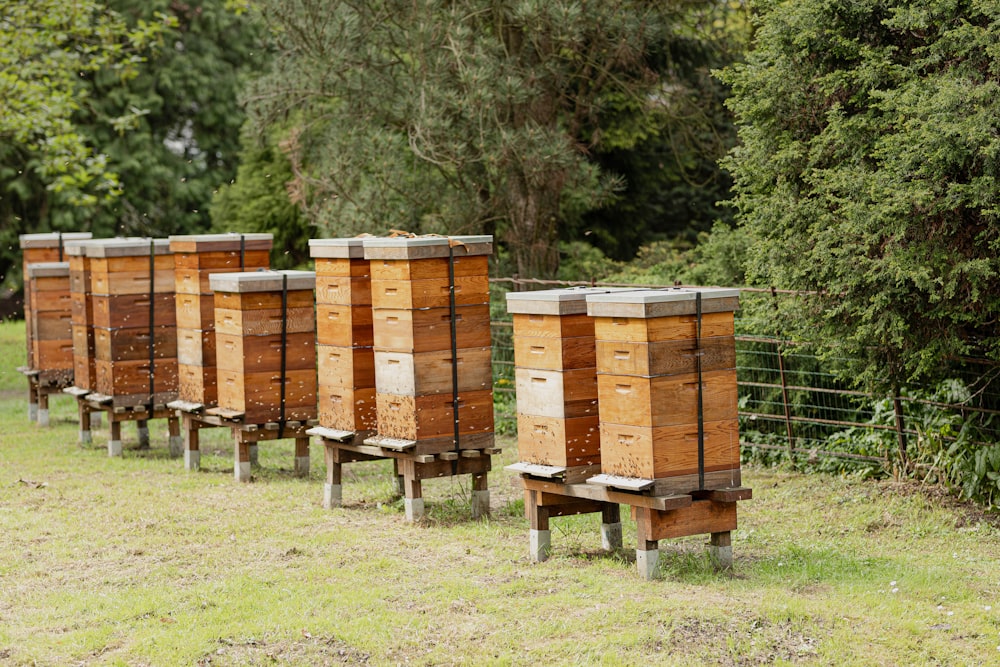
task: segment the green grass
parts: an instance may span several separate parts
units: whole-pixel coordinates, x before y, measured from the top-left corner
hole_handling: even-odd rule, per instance
[[[705,536],[661,542],[662,581],[642,582],[634,573],[634,525],[625,516],[626,552],[601,553],[597,515],[553,519],[553,558],[540,565],[528,561],[528,529],[515,480],[503,470],[492,472],[493,518],[478,523],[467,518],[468,478],[426,481],[427,521],[407,524],[386,462],[345,466],[345,509],[322,510],[322,449],[313,445],[311,479],[293,477],[291,442],[262,443],[254,484],[237,484],[232,478],[232,444],[222,430],[203,431],[203,471],[186,474],[180,461],[167,457],[165,424],[152,421],[153,450],[135,450],[135,429],[125,428],[126,453],[120,460],[105,456],[106,422],[86,448],[76,443],[75,408],[68,397],[52,398],[53,427],[44,430],[26,422],[24,380],[10,369],[23,363],[23,323],[0,324],[0,664],[216,665],[315,664],[659,664],[984,665],[1000,663],[1000,530],[973,510],[911,486],[752,468],[745,476],[756,497],[740,505],[740,529],[734,534],[735,570],[732,576],[715,574],[704,552]],[[516,459],[515,442],[506,440],[498,468]]]

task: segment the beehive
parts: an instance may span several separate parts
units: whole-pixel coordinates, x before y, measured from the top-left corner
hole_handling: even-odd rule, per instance
[[[214,298],[210,286],[210,274],[217,274],[252,271],[269,267],[273,236],[269,234],[232,234],[221,234],[170,236],[168,240],[174,257],[176,300],[175,305],[177,334],[178,382],[178,398],[189,403],[212,406],[217,403],[217,383],[216,342],[214,320]]]
[[[61,262],[66,260],[65,251],[65,244],[70,241],[89,239],[93,236],[90,232],[74,232],[70,233],[55,232],[20,235],[19,242],[22,253],[22,278],[25,289],[24,300],[24,305],[26,328],[26,355],[28,366],[32,366],[32,345],[30,289],[28,270],[32,264],[40,262]]]
[[[29,326],[31,333],[31,368],[47,371],[64,371],[67,377],[71,377],[73,365],[73,342],[72,338],[69,266],[68,262],[35,262],[28,267],[28,290],[30,305]]]
[[[209,285],[214,295],[214,308],[219,408],[242,414],[244,423],[253,424],[278,423],[315,419],[317,410],[317,391],[314,302],[315,273],[302,271],[261,271],[212,274]]]
[[[315,263],[316,279],[319,424],[338,431],[351,432],[362,439],[376,430],[376,383],[373,341],[370,263],[365,257],[361,238],[310,239],[310,251]]]
[[[439,453],[455,449],[480,449],[492,446],[494,430],[490,352],[488,257],[492,252],[492,237],[423,237],[365,238],[364,257],[370,261],[372,317],[377,420],[379,437],[416,442],[415,453]]]
[[[594,322],[587,314],[586,295],[594,293],[607,293],[606,289],[582,288],[507,293],[507,310],[513,317],[513,336],[517,406],[519,460],[524,463],[563,468],[586,467],[595,474],[599,472],[600,460],[598,403]]]
[[[74,386],[90,391],[95,388],[96,378],[96,361],[94,347],[94,328],[93,296],[90,290],[90,259],[85,249],[89,241],[83,240],[66,242],[65,247],[65,254],[68,258],[70,274],[71,326],[73,345]]]
[[[174,305],[174,259],[166,239],[103,239],[85,245],[90,265],[90,287],[93,300],[95,373],[94,389],[100,394],[113,397],[115,405],[125,406],[165,404],[176,399],[178,382],[177,367],[176,316]]]
[[[740,467],[735,360],[734,312],[738,307],[738,291],[727,289],[680,289],[646,290],[587,296],[588,313],[594,318],[602,470],[604,474],[653,481],[657,492],[687,493],[701,489],[729,488],[740,485]]]

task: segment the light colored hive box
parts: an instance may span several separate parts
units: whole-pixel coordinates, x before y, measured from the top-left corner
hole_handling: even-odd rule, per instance
[[[494,429],[490,348],[488,257],[492,252],[492,236],[463,237],[365,238],[364,257],[370,261],[377,420],[379,438],[417,443],[411,451],[417,454],[436,454],[455,449],[484,449],[492,446]],[[454,411],[457,397],[459,444],[455,443],[456,421]],[[452,280],[454,280],[454,319],[452,313]]]
[[[513,335],[517,405],[519,463],[512,468],[529,474],[558,477],[568,481],[580,481],[600,472],[600,447],[594,321],[587,314],[586,298],[588,294],[605,293],[610,290],[598,288],[573,288],[507,293],[507,310],[513,317]]]
[[[602,475],[589,481],[603,484],[609,476],[647,481],[657,495],[736,487],[740,485],[740,462],[735,361],[734,312],[738,307],[738,289],[675,288],[587,296],[588,313],[595,318]],[[702,413],[703,460],[699,463],[699,399]],[[700,293],[701,318],[697,313]]]
[[[216,359],[218,370],[218,408],[243,414],[244,424],[279,423],[315,419],[317,410],[317,391],[314,300],[315,273],[303,271],[267,271],[214,274],[209,279],[215,302]],[[281,373],[283,354],[285,373]],[[282,346],[282,331],[286,342]]]
[[[92,238],[92,234],[88,232],[73,232],[69,233],[54,232],[48,233],[23,234],[19,236],[19,244],[22,251],[22,277],[25,288],[24,303],[26,327],[26,362],[31,366],[32,334],[30,326],[31,319],[30,291],[28,276],[28,269],[30,265],[39,262],[58,262],[65,261],[65,246],[67,242]]]
[[[319,425],[363,439],[377,430],[376,401],[376,380],[373,341],[370,263],[364,256],[363,242],[361,238],[310,239],[310,251],[315,263],[316,279],[317,327],[319,394]]]
[[[102,239],[86,244],[85,250],[90,262],[90,284],[93,301],[96,393],[114,398],[115,406],[162,405],[176,399],[178,386],[174,278],[174,259],[166,239]]]
[[[217,401],[216,341],[214,327],[214,297],[210,288],[209,274],[253,271],[269,268],[274,235],[265,233],[246,234],[229,233],[219,234],[170,236],[168,240],[174,257],[175,269],[178,373],[179,377],[178,397],[181,401],[204,406],[214,406]]]
[[[29,325],[31,333],[31,368],[47,371],[64,371],[68,377],[72,375],[73,361],[73,347],[71,323],[72,310],[69,290],[70,286],[68,262],[35,262],[28,267],[28,290],[30,305]]]

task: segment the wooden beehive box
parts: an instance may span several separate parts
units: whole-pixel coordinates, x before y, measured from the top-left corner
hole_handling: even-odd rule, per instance
[[[209,286],[215,295],[216,357],[219,407],[243,414],[244,423],[258,424],[315,419],[317,410],[314,298],[315,273],[302,271],[267,271],[212,274]]]
[[[362,438],[376,430],[375,367],[373,344],[370,262],[364,257],[363,240],[359,238],[310,239],[310,251],[315,263],[316,283],[318,362],[318,416],[320,425],[327,428],[354,433]]]
[[[86,252],[87,240],[76,240],[65,243],[65,253],[68,258],[70,271],[71,327],[73,346],[74,385],[80,389],[93,390],[96,380],[96,360],[94,350],[94,325],[93,296],[90,290],[90,259]]]
[[[30,290],[28,271],[30,265],[40,262],[60,262],[65,261],[65,243],[72,241],[77,241],[92,238],[92,234],[88,232],[54,232],[48,233],[23,234],[19,236],[19,244],[22,251],[22,279],[25,290],[24,299],[24,304],[26,328],[26,340],[27,362],[29,366],[33,364],[32,357],[32,344]]]
[[[28,267],[28,291],[30,304],[31,358],[31,367],[42,371],[69,370],[73,368],[73,346],[71,322],[72,315],[71,310],[69,270],[69,262],[35,262]]]
[[[176,399],[178,386],[176,319],[174,296],[173,258],[167,239],[130,238],[101,240],[86,244],[85,248],[90,266],[90,288],[93,298],[94,345],[96,380],[94,384],[97,393],[113,397],[115,405],[161,405]]]
[[[187,403],[214,406],[217,402],[218,370],[216,364],[216,341],[214,319],[214,296],[211,290],[209,275],[216,274],[252,271],[269,268],[273,235],[264,233],[250,234],[217,234],[170,236],[168,240],[174,257],[176,298],[175,302],[178,360],[178,398]]]
[[[735,359],[734,313],[738,306],[738,289],[675,288],[663,290],[645,290],[588,296],[588,313],[595,319],[602,468],[604,474],[652,481],[656,493],[687,493],[701,489],[726,488],[740,485],[740,466]]]
[[[492,252],[492,236],[467,237],[405,237],[364,239],[364,256],[370,261],[373,339],[378,433],[381,437],[418,442],[417,452],[436,453],[458,448],[482,448],[491,446],[494,429],[490,348],[488,257]]]
[[[515,384],[517,399],[519,460],[523,463],[560,468],[578,468],[584,475],[600,473],[598,402],[594,322],[586,313],[586,295],[592,293],[606,293],[607,289],[574,288],[507,293],[507,307],[513,318],[513,340],[515,356]]]

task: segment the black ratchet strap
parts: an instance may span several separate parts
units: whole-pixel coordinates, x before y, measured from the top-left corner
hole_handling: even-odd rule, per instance
[[[280,370],[280,411],[279,428],[277,438],[283,439],[286,420],[286,375],[287,355],[286,351],[287,341],[288,300],[287,273],[282,273],[282,284],[281,307],[282,312],[281,335]]]
[[[705,436],[704,421],[703,388],[702,349],[701,345],[702,331],[702,292],[696,292],[696,322],[695,355],[698,387],[697,394],[698,445],[698,465],[699,489],[705,489]]]
[[[457,324],[456,283],[454,261],[454,248],[449,239],[449,293],[452,378],[453,435],[454,441],[454,449],[456,453],[460,452],[460,429],[459,406],[460,402],[459,393]],[[452,464],[453,475],[457,474],[458,468],[458,459],[453,459]]]

